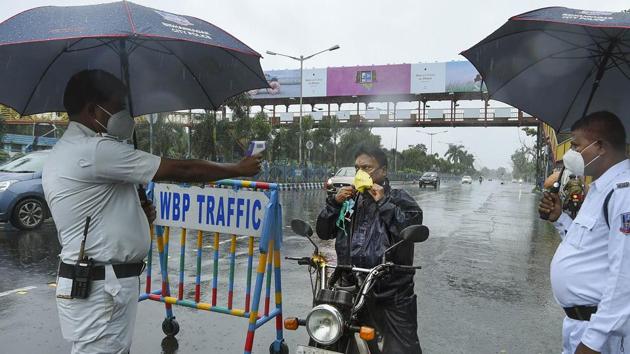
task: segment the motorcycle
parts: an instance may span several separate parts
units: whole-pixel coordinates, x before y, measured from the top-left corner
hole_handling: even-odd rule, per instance
[[[567,201],[566,206],[566,210],[568,210],[570,214],[571,218],[575,218],[582,204],[583,200],[583,195],[579,193],[571,193],[568,200]]]
[[[387,275],[396,272],[405,272],[413,274],[421,266],[398,265],[386,260],[386,255],[393,250],[406,244],[423,242],[429,237],[429,229],[423,225],[414,225],[406,228],[400,233],[401,240],[387,249],[384,253],[381,264],[369,269],[356,267],[349,265],[330,265],[315,243],[311,238],[313,231],[310,225],[304,221],[295,219],[291,223],[292,230],[297,234],[307,238],[314,247],[314,253],[307,257],[285,257],[285,259],[297,261],[298,265],[308,266],[313,294],[313,307],[305,318],[287,317],[283,323],[286,330],[297,330],[300,326],[305,327],[310,338],[307,346],[297,345],[296,354],[371,354],[367,341],[377,340],[378,347],[382,350],[382,342],[378,342],[378,334],[373,327],[363,325],[359,320],[359,316],[373,287]],[[350,286],[341,285],[342,272],[352,274],[358,282]],[[329,278],[328,270],[334,270]]]

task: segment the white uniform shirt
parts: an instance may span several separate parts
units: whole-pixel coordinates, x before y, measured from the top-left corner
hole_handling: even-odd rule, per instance
[[[42,183],[46,199],[56,225],[62,249],[60,257],[63,262],[73,264],[77,261],[87,215],[91,220],[84,253],[98,264],[110,264],[140,262],[147,256],[150,241],[148,221],[141,207],[137,191],[137,184],[150,182],[159,168],[160,158],[142,151],[134,149],[132,145],[120,142],[110,137],[98,135],[93,131],[78,122],[70,122],[67,130],[49,155],[43,169]]]
[[[611,334],[624,337],[630,334],[630,186],[630,160],[625,160],[612,167],[592,184],[581,208],[574,221],[564,213],[555,224],[561,236],[562,240],[551,263],[551,282],[554,295],[558,303],[563,307],[570,307],[580,305],[597,305],[598,309],[591,319],[581,341],[590,348],[600,351]],[[608,204],[610,229],[606,223],[603,211],[604,199],[613,188],[615,190]]]

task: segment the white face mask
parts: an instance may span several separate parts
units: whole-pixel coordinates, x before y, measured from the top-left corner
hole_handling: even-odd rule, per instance
[[[135,126],[135,122],[128,110],[124,109],[114,114],[112,114],[105,109],[99,105],[97,105],[100,109],[107,113],[110,117],[107,123],[107,127],[103,126],[98,120],[95,120],[97,124],[98,124],[106,130],[108,135],[110,135],[122,140],[129,140],[132,138]]]
[[[584,172],[585,168],[591,164],[602,155],[598,155],[587,164],[585,165],[582,153],[596,143],[598,141],[595,141],[580,152],[571,149],[565,153],[562,160],[567,169],[579,176],[584,176]]]

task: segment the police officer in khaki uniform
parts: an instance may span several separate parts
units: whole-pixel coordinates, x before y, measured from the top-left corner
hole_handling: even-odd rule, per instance
[[[51,152],[44,167],[42,181],[46,199],[56,225],[62,247],[57,285],[57,305],[63,337],[72,343],[72,353],[128,353],[131,346],[139,292],[139,276],[150,245],[149,225],[155,218],[155,208],[148,202],[141,202],[136,185],[155,181],[204,182],[239,176],[252,176],[259,172],[261,156],[248,157],[236,164],[221,164],[197,160],[175,160],[159,157],[136,149],[129,143],[134,129],[134,121],[124,104],[128,89],[112,74],[98,70],[87,70],[75,74],[68,83],[64,95],[64,105],[71,119],[68,128]],[[76,267],[87,217],[91,218],[85,242],[85,256],[93,261],[89,283],[90,289],[83,298],[72,295],[72,283],[77,280]]]

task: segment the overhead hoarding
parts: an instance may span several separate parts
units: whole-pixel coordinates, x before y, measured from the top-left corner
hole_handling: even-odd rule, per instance
[[[270,88],[255,89],[248,92],[252,99],[287,98],[300,98],[300,70],[273,70],[265,72],[265,76],[269,84]],[[326,96],[326,69],[304,69],[303,74],[303,97],[322,97]]]
[[[303,97],[323,97],[327,95],[327,69],[305,69],[303,73]]]
[[[266,88],[251,90],[247,93],[254,99],[285,98],[296,97],[300,96],[300,70],[272,70],[270,71],[265,71],[265,77],[267,80],[270,88]]]
[[[419,64],[411,64],[411,78],[410,93],[414,94],[427,93],[446,92],[446,63],[423,63]]]
[[[446,92],[479,92],[481,87],[482,81],[481,76],[470,62],[465,61],[446,62]]]
[[[481,76],[469,61],[454,61],[450,62],[408,64],[321,68],[311,69],[304,69],[302,82],[303,88],[303,97],[362,96],[397,95],[456,92],[479,92],[481,85]],[[271,70],[265,72],[270,88],[249,91],[252,100],[276,98],[294,98],[297,105],[300,94],[300,70],[296,69],[289,70]]]
[[[410,90],[410,64],[402,64],[400,65],[362,66],[350,67],[334,67],[328,68],[327,75],[327,96],[353,96],[376,95],[384,95],[407,94]]]

